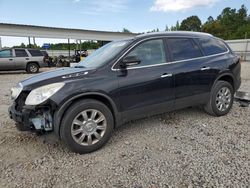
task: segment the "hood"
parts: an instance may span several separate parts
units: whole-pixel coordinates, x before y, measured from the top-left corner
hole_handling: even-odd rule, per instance
[[[62,82],[67,80],[72,79],[80,78],[86,76],[95,71],[95,69],[85,68],[60,68],[50,71],[44,72],[28,78],[22,81],[21,82],[24,88],[32,88],[34,84],[35,85],[37,86],[44,85],[57,82]]]

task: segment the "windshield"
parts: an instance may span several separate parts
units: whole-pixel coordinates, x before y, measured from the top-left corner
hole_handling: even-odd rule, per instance
[[[89,68],[89,67],[94,68],[100,67],[101,66],[107,63],[113,58],[123,49],[132,41],[130,40],[125,40],[121,41],[117,41],[111,42],[105,45],[92,53],[86,58],[80,62],[77,66],[77,67],[81,66]]]

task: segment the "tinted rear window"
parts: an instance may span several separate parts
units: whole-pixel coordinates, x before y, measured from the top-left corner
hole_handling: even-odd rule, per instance
[[[197,39],[199,42],[203,50],[206,55],[212,55],[226,52],[227,50],[227,49],[222,41],[216,39],[210,38],[202,38]]]
[[[177,61],[189,59],[200,57],[202,56],[202,54],[198,46],[194,43],[192,39],[184,38],[172,38],[167,40],[170,51],[172,55],[173,61]]]
[[[35,50],[31,49],[33,50],[29,49],[30,54],[33,56],[43,56],[43,55],[40,50]]]
[[[15,49],[16,58],[17,57],[28,57],[28,55],[24,49]]]

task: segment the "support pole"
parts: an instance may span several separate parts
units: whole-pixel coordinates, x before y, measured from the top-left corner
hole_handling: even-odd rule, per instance
[[[30,37],[28,37],[29,48],[31,48],[31,44]]]
[[[80,53],[82,49],[81,50],[82,43],[81,42],[81,38],[80,41]]]
[[[74,50],[79,50],[78,45],[78,40],[76,38],[76,49]]]
[[[68,51],[69,49],[68,53],[69,59],[70,57],[70,49],[71,51],[70,46],[70,39],[68,39]]]
[[[2,45],[1,36],[0,39],[0,51],[2,49]]]
[[[33,37],[33,41],[34,47],[36,45],[35,38],[36,37]]]

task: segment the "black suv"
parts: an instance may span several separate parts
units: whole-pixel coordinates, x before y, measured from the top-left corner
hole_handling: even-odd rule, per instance
[[[221,116],[227,114],[232,106],[235,92],[239,87],[241,82],[240,73],[240,60],[222,40],[205,33],[183,32],[172,32],[168,33],[159,33],[140,35],[134,38],[111,42],[94,52],[77,66],[69,68],[63,68],[40,74],[22,81],[12,90],[13,105],[9,109],[10,117],[16,121],[20,129],[30,129],[44,131],[52,131],[73,151],[79,153],[86,153],[94,151],[100,148],[108,141],[114,128],[128,121],[169,111],[196,105],[204,106],[205,111],[214,116]]]

